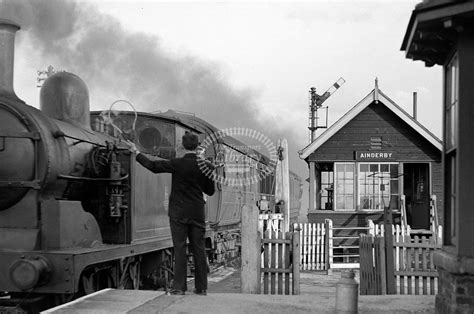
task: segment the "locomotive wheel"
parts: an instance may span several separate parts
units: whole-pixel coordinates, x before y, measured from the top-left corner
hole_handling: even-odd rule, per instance
[[[137,260],[134,256],[120,261],[120,265],[121,273],[119,282],[118,289],[133,289],[138,290],[140,283],[140,256]]]
[[[83,273],[81,277],[80,288],[81,286],[85,295],[104,289],[109,288],[114,288],[115,285],[110,268],[100,269],[93,268],[92,271],[87,272]]]
[[[174,276],[173,267],[173,256],[171,252],[167,250],[165,250],[162,256],[162,260],[159,267],[159,275],[162,279],[165,290],[166,291],[170,290],[172,287],[172,281]]]
[[[157,253],[157,255],[149,256],[144,259],[145,265],[142,280],[142,284],[144,289],[149,290],[158,290],[162,289],[166,291],[170,290],[172,286],[172,281],[174,276],[173,267],[173,255],[171,249],[166,249]],[[156,265],[158,261],[158,267]]]

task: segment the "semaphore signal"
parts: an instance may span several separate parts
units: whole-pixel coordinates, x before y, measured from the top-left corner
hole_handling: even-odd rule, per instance
[[[325,92],[321,95],[317,94],[315,87],[311,87],[309,93],[309,124],[308,128],[311,132],[310,139],[312,143],[315,139],[316,131],[319,128],[327,128],[328,120],[328,116],[327,111],[328,107],[322,107],[322,105],[341,85],[345,83],[345,80],[341,77]],[[319,124],[318,109],[322,109],[321,108],[326,110],[326,121],[324,125]]]

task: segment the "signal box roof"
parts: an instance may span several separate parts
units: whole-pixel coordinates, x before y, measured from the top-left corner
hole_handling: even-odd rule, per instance
[[[311,143],[298,152],[301,159],[306,159],[314,152],[325,143],[336,133],[340,130],[366,108],[370,105],[374,103],[385,106],[400,118],[435,147],[441,151],[442,149],[442,142],[437,137],[399,106],[379,89],[376,82],[375,87],[369,94],[353,107],[337,121],[327,129]]]

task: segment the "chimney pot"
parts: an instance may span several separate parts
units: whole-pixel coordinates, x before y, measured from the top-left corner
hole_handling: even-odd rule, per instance
[[[10,20],[4,19],[0,19],[0,96],[13,99],[18,100],[13,88],[14,55],[15,35],[16,31],[20,30],[20,26],[14,22]]]

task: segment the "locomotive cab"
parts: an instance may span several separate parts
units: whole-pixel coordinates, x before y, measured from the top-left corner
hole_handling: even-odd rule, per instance
[[[141,112],[121,111],[107,111],[95,111],[91,112],[92,129],[98,132],[104,133],[122,140],[134,142],[142,153],[160,158],[167,159],[175,158],[182,154],[182,150],[181,139],[185,132],[193,132],[200,136],[202,132],[183,123],[178,119],[167,117],[157,114],[153,114]]]
[[[134,160],[134,156],[127,152],[119,153],[118,161],[127,168],[129,174],[128,183],[134,189],[127,189],[125,195],[128,206],[131,210],[127,212],[129,222],[117,232],[116,227],[106,216],[98,220],[106,243],[123,243],[120,236],[127,235],[126,243],[136,243],[151,239],[157,239],[169,237],[168,207],[171,188],[171,173],[154,174]],[[152,158],[167,159],[181,156],[184,152],[182,148],[181,140],[185,132],[199,133],[199,131],[182,123],[178,120],[148,113],[125,111],[91,111],[92,130],[115,137],[117,141],[129,141],[134,142],[141,152],[147,154]],[[97,204],[90,203],[84,206],[96,216],[105,210],[96,210]],[[104,193],[99,189],[91,187],[90,194],[99,196]]]

